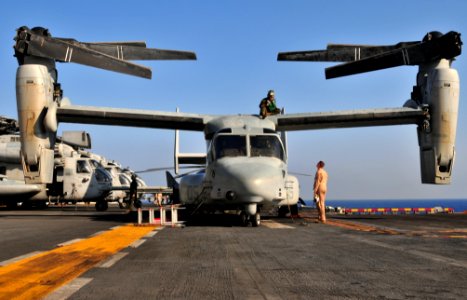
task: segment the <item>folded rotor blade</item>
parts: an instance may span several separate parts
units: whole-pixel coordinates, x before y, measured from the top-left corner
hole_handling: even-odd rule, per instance
[[[403,43],[399,43],[395,45],[381,46],[364,45],[344,44],[329,44],[326,50],[305,51],[293,52],[283,52],[278,54],[278,61],[324,61],[335,62],[333,61],[348,62],[355,61],[381,54],[385,52],[420,43],[421,42],[405,42]]]
[[[173,165],[172,167],[159,167],[146,169],[144,170],[136,171],[134,172],[139,174],[142,173],[156,172],[163,171],[172,170],[174,169]],[[198,171],[200,169],[202,169],[206,167],[202,165],[191,165],[189,166],[179,166],[180,169],[198,169],[194,171]]]
[[[312,51],[308,51],[286,52],[282,52],[278,54],[277,60],[280,61],[337,61],[348,61],[347,59],[343,60],[342,58],[344,55],[343,51],[339,51],[317,50]]]
[[[31,34],[26,48],[27,54],[53,59],[65,62],[72,62],[108,70],[146,78],[150,79],[152,75],[149,68],[124,61],[77,44],[55,39],[50,37]]]
[[[167,50],[151,48],[145,48],[136,46],[118,45],[89,44],[88,44],[87,47],[97,51],[120,59],[129,60],[196,60],[196,56],[194,52],[171,50]]]
[[[287,52],[282,52],[278,54],[278,61],[339,61],[347,63],[328,68],[326,70],[326,79],[389,68],[404,65],[419,65],[442,59],[451,59],[461,54],[461,49],[462,43],[459,33],[451,31],[443,35],[438,32],[431,32],[420,42],[403,42],[393,45],[382,46],[342,44],[329,44],[326,50]]]
[[[462,43],[460,39],[460,34],[455,32],[450,32],[440,37],[435,39],[425,41],[382,53],[378,55],[373,56],[352,62],[328,68],[326,68],[325,73],[327,79],[361,73],[399,66],[404,65],[419,65],[440,59],[451,59],[461,54],[461,49]]]
[[[95,43],[81,42],[71,39],[60,38],[58,39],[78,46],[83,46],[92,50],[103,53],[116,58],[124,60],[196,60],[196,54],[193,52],[185,51],[169,50],[150,48],[146,48],[146,42],[101,42]]]
[[[147,47],[145,41],[126,41],[106,42],[80,42],[74,39],[60,38],[55,38],[67,41],[65,40],[70,40],[81,44],[86,46],[93,45],[101,45],[115,46],[117,45],[126,46],[145,47],[143,48]]]

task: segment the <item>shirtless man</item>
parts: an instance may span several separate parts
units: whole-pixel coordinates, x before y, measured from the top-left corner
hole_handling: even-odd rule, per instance
[[[317,169],[314,182],[314,195],[320,199],[317,201],[318,213],[318,220],[324,223],[326,222],[325,207],[326,194],[327,190],[328,173],[324,169],[325,162],[320,161],[316,164]]]

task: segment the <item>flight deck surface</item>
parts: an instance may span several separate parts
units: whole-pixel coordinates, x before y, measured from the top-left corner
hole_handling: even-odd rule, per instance
[[[34,284],[47,287],[47,299],[302,299],[358,299],[379,298],[402,299],[410,298],[449,299],[462,299],[467,292],[467,214],[416,216],[329,216],[328,224],[315,223],[313,211],[303,212],[301,218],[291,219],[265,218],[259,228],[232,226],[232,220],[215,216],[193,222],[184,228],[149,228],[133,241],[61,285],[43,275]],[[36,255],[46,255],[58,249],[64,251],[74,245],[75,251],[81,243],[91,244],[94,237],[101,237],[116,230],[131,231],[132,217],[116,209],[103,213],[94,212],[91,208],[74,208],[25,211],[12,211],[0,210],[0,246],[0,294],[8,288],[10,282],[22,280],[38,270],[31,270],[25,274],[13,273],[1,275],[2,270],[22,263]],[[107,243],[114,243],[110,237]]]

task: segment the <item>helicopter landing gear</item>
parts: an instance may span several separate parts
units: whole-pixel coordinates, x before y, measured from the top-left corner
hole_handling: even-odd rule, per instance
[[[14,210],[18,208],[19,207],[17,202],[15,201],[10,201],[6,203],[7,209],[10,210]]]
[[[259,213],[258,212],[255,214],[250,216],[250,219],[253,227],[257,227],[260,226],[261,222],[261,218]]]
[[[240,225],[244,227],[247,227],[249,222],[249,219],[247,214],[243,211],[241,211],[239,216],[240,218]]]
[[[249,205],[245,205],[245,209],[241,211],[239,216],[240,218],[240,224],[245,227],[249,225],[250,222],[254,228],[260,226],[261,222],[261,217],[259,213],[259,211],[257,207],[257,204],[247,204]]]
[[[97,201],[95,205],[96,211],[106,211],[108,209],[108,205],[107,201],[103,200],[98,200],[100,201]]]

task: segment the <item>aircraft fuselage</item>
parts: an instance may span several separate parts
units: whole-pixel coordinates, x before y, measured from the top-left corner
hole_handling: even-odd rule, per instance
[[[252,116],[244,116],[235,118],[236,127],[224,128],[231,122],[226,118],[212,122],[221,127],[208,141],[207,158],[207,165],[205,170],[196,174],[183,176],[180,182],[180,201],[184,204],[209,206],[221,209],[238,209],[250,215],[256,215],[258,207],[269,208],[274,206],[293,205],[297,203],[299,195],[298,181],[296,177],[289,175],[287,171],[287,163],[286,150],[279,134],[269,128],[269,120],[261,120]]]

